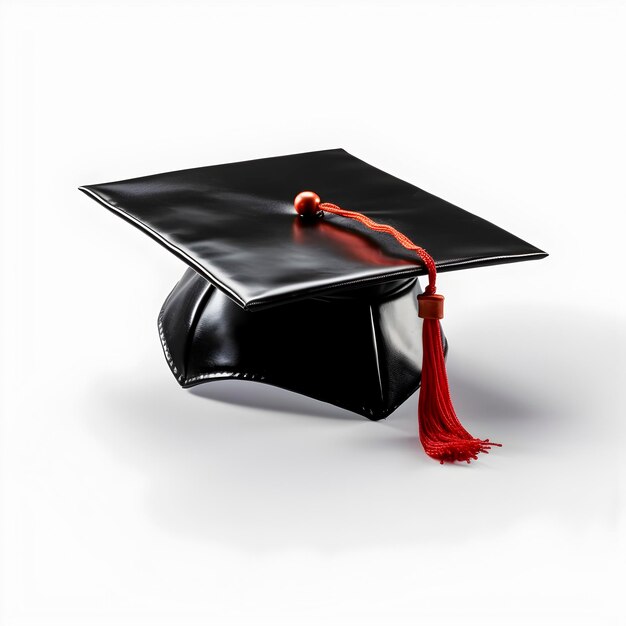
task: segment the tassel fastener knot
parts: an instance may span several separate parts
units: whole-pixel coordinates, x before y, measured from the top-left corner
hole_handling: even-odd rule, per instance
[[[423,319],[434,319],[439,320],[443,318],[443,312],[444,296],[437,294],[421,294],[417,296],[418,304],[418,316]]]

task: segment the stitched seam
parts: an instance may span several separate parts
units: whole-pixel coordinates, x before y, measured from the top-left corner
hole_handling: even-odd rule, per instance
[[[382,380],[380,368],[380,364],[378,346],[375,326],[372,306],[370,303],[369,307],[369,314],[371,326],[372,341],[373,345],[375,364],[378,383],[381,401],[382,403],[384,400],[384,393]]]
[[[187,384],[198,381],[214,378],[239,378],[264,381],[266,376],[247,372],[225,371],[220,372],[213,372],[194,376],[186,380],[184,384]]]
[[[205,291],[196,303],[195,309],[193,312],[185,343],[185,352],[183,356],[184,362],[184,370],[186,374],[189,369],[189,359],[194,341],[197,328],[202,315],[213,292],[216,288],[213,284],[209,283],[206,286]]]
[[[160,312],[158,323],[159,337],[166,360],[170,368],[180,382],[186,385],[198,381],[215,378],[239,378],[263,381],[265,380],[265,376],[258,374],[254,374],[246,372],[239,372],[231,370],[198,375],[185,379],[183,375],[178,376],[178,371],[173,361],[164,333],[163,320],[162,322],[163,311]]]
[[[343,287],[353,285],[367,283],[380,283],[399,276],[417,276],[426,274],[422,267],[416,265],[406,269],[386,274],[382,276],[368,277],[335,283],[331,286],[320,286],[319,288],[297,292],[293,292],[289,294],[289,298],[283,298],[280,303],[286,303],[295,300],[304,299],[317,293],[330,293]],[[481,264],[486,262],[507,259],[534,257],[543,257],[546,253],[523,253],[525,254],[505,255],[495,256],[477,259],[463,260],[462,259],[449,261],[442,263],[437,263],[437,269],[467,265]],[[275,297],[267,297],[249,301],[245,308],[251,309],[271,303]]]
[[[436,264],[438,269],[454,266],[463,265],[468,265],[504,259],[522,258],[539,256],[543,257],[546,253],[540,252],[528,253],[519,254],[503,255],[466,260],[462,259],[456,259]]]
[[[162,347],[166,360],[172,371],[178,378],[178,372],[177,368],[174,363],[166,341],[164,333],[164,329],[162,321],[162,314],[159,314],[158,325],[159,336]],[[182,381],[182,376],[180,378]]]

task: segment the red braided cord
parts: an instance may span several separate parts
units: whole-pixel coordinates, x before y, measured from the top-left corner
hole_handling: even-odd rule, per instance
[[[424,292],[427,295],[432,295],[436,293],[436,278],[437,272],[434,260],[428,252],[414,243],[402,233],[391,226],[385,224],[381,224],[360,213],[343,209],[335,204],[324,202],[319,205],[320,210],[356,220],[374,231],[387,233],[393,236],[404,248],[414,251],[422,261],[427,270],[428,274],[429,282]]]

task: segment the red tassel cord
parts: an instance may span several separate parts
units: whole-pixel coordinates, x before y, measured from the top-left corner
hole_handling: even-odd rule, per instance
[[[426,268],[428,275],[428,284],[423,293],[418,297],[419,315],[423,320],[423,356],[420,395],[418,405],[419,437],[426,453],[441,463],[448,462],[476,460],[479,453],[488,453],[491,447],[502,445],[473,437],[461,424],[454,409],[450,394],[439,319],[443,318],[443,297],[436,293],[436,265],[429,253],[393,227],[379,223],[360,213],[346,210],[331,203],[321,203],[318,195],[311,192],[303,192],[297,196],[294,204],[297,212],[304,217],[311,217],[323,211],[355,220],[372,230],[392,235],[403,247],[416,253]]]

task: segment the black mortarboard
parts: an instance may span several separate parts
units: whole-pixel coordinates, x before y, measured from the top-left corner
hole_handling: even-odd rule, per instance
[[[428,454],[441,461],[468,460],[494,443],[473,438],[460,425],[449,400],[443,355],[445,342],[440,333],[441,297],[434,293],[435,272],[542,258],[547,254],[490,223],[354,157],[340,149],[336,149],[177,171],[79,188],[157,241],[190,266],[165,302],[158,318],[159,332],[165,356],[178,382],[186,388],[210,380],[234,378],[260,381],[323,400],[376,420],[388,416],[422,384],[420,396],[420,437]],[[429,273],[429,283],[422,295],[417,276]],[[418,322],[418,297],[422,327]]]

